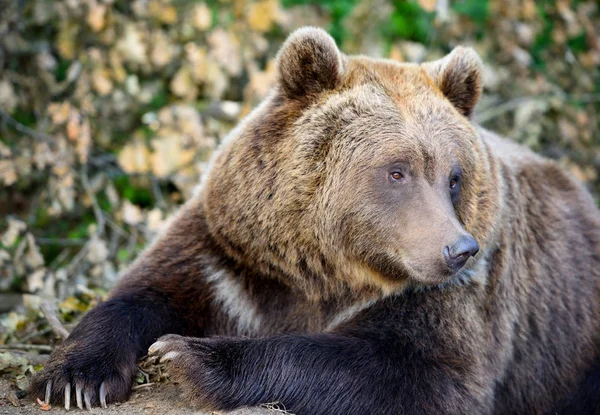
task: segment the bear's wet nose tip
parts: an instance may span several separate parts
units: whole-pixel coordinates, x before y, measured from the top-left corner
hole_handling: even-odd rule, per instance
[[[460,237],[454,244],[445,247],[443,252],[446,263],[453,272],[456,272],[462,268],[470,257],[476,255],[479,250],[479,246],[476,240],[471,235]]]

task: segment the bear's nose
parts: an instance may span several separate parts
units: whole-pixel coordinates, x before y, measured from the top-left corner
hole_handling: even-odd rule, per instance
[[[479,246],[475,239],[470,235],[459,238],[453,245],[445,247],[443,252],[445,260],[449,268],[454,272],[456,272],[462,268],[470,257],[475,255],[479,250]]]

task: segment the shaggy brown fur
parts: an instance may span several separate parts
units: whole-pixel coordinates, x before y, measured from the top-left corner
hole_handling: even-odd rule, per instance
[[[589,194],[557,165],[470,123],[469,117],[481,93],[481,62],[473,50],[459,47],[441,61],[418,65],[342,55],[326,32],[309,28],[295,32],[279,52],[279,81],[271,96],[232,132],[224,142],[196,196],[185,205],[164,234],[130,268],[109,300],[88,314],[33,383],[33,395],[59,401],[79,394],[89,405],[125,399],[137,359],[162,334],[149,351],[170,362],[171,373],[199,406],[217,411],[278,400],[297,414],[486,413],[589,413],[600,410],[600,215]],[[457,253],[459,241],[471,241],[470,249]]]

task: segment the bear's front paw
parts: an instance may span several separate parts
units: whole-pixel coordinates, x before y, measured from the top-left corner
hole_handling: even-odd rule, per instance
[[[44,366],[43,370],[33,377],[30,389],[30,393],[33,398],[43,399],[47,403],[53,403],[64,402],[64,406],[68,411],[73,399],[79,408],[83,409],[84,405],[88,409],[99,404],[103,407],[107,408],[107,403],[117,402],[126,399],[130,391],[132,382],[136,367],[135,354],[122,344],[111,345],[101,341],[94,343],[69,338],[63,345],[54,351],[49,361]]]
[[[231,394],[231,354],[236,340],[224,338],[201,338],[185,337],[171,334],[163,336],[150,346],[148,354],[158,358],[167,364],[169,374],[171,379],[180,384],[186,397],[195,404],[205,410],[220,410],[229,409],[228,401]]]

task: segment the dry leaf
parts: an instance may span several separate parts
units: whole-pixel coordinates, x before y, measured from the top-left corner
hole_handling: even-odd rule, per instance
[[[123,148],[119,154],[118,159],[119,164],[124,171],[128,173],[147,173],[150,169],[150,152],[143,140],[135,139],[135,141],[130,142]]]
[[[43,411],[50,411],[52,407],[51,406],[50,404],[44,402],[38,398],[37,397],[37,402],[40,407],[39,409]]]
[[[211,48],[211,54],[222,67],[232,76],[240,76],[242,69],[242,64],[241,60],[242,56],[240,43],[234,33],[219,28],[212,32],[208,37],[208,41]]]
[[[89,6],[89,11],[87,16],[86,21],[90,27],[94,32],[98,32],[102,30],[105,26],[106,22],[106,18],[107,6],[103,4],[97,4],[94,0]]]
[[[7,220],[8,224],[8,228],[2,236],[0,241],[4,247],[11,247],[16,241],[18,237],[27,227],[26,223],[20,220],[10,217]]]
[[[14,406],[16,407],[20,407],[21,405],[17,396],[15,392],[11,390],[5,395],[6,399]]]
[[[166,222],[163,218],[163,213],[159,208],[155,208],[148,212],[147,219],[147,225],[150,231],[156,233],[160,231],[164,226]]]
[[[0,108],[3,108],[6,112],[12,113],[16,107],[18,103],[18,99],[14,91],[12,84],[7,80],[0,80]]]
[[[263,33],[271,29],[271,28],[278,17],[279,11],[279,2],[275,0],[263,0],[250,4],[247,16],[248,23],[251,29]]]
[[[107,95],[112,92],[113,88],[113,84],[110,78],[108,70],[104,69],[97,69],[92,73],[91,77],[92,85],[95,91],[101,96]]]
[[[166,66],[168,64],[173,60],[175,55],[177,51],[175,47],[172,43],[167,35],[162,31],[157,31],[152,34],[151,46],[152,44],[152,50],[150,55],[150,59],[153,65],[160,67]]]
[[[432,12],[436,10],[437,2],[437,0],[419,0],[417,1],[421,8],[427,12]]]
[[[91,263],[96,264],[103,263],[108,257],[109,251],[105,241],[99,239],[97,235],[93,235],[89,242],[88,247],[87,258]]]
[[[177,72],[171,81],[170,86],[171,91],[176,95],[182,98],[185,98],[189,100],[193,100],[197,94],[197,88],[192,78],[191,72],[188,66],[184,64]]]
[[[195,28],[200,31],[204,31],[209,29],[212,24],[212,13],[209,7],[204,3],[199,4],[195,5],[192,14],[192,23]]]
[[[33,269],[37,268],[44,265],[44,260],[38,247],[35,242],[35,238],[31,233],[27,233],[26,237],[27,243],[27,252],[25,256],[25,261],[28,266]]]
[[[174,132],[172,135],[166,136],[152,140],[151,144],[153,149],[151,161],[152,172],[159,177],[165,177],[172,173],[183,166],[188,165],[193,159],[195,152],[193,149],[184,149],[181,142],[180,138]]]
[[[29,291],[34,293],[43,290],[45,285],[44,278],[46,273],[44,269],[39,269],[27,275],[27,286]]]
[[[147,63],[147,54],[146,45],[144,44],[142,35],[135,24],[130,23],[125,26],[124,34],[116,44],[116,49],[125,61],[142,65]]]
[[[163,4],[163,2],[159,0],[151,0],[148,6],[148,10],[151,16],[163,23],[168,24],[174,24],[178,21],[177,10],[174,6],[170,5]]]
[[[13,161],[9,160],[0,160],[0,179],[5,186],[9,186],[17,182],[17,172],[16,167]]]
[[[59,52],[64,59],[70,60],[75,57],[76,47],[76,41],[78,38],[78,34],[79,28],[76,21],[70,20],[65,20],[61,22],[59,31],[57,37],[57,47]]]
[[[48,107],[48,112],[51,117],[53,124],[58,125],[64,124],[68,119],[71,112],[71,104],[67,101],[60,103],[51,103]]]
[[[6,145],[0,141],[0,157],[2,157],[7,158],[12,156],[12,152],[10,148]]]
[[[123,204],[122,213],[123,221],[129,225],[133,225],[134,226],[140,224],[143,220],[143,215],[140,208],[127,200],[125,200]]]

